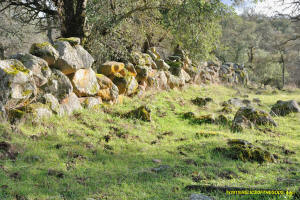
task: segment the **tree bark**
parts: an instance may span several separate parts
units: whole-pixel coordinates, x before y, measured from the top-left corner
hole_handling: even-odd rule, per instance
[[[62,37],[78,37],[84,42],[87,36],[88,36],[87,25],[86,9],[88,0],[59,0],[55,2],[60,20],[61,26],[61,33]]]
[[[282,70],[282,90],[284,88],[285,84],[285,63],[284,56],[284,52],[281,52],[281,56]]]

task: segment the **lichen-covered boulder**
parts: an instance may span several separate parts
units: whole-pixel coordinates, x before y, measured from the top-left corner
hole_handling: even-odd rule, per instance
[[[244,140],[238,139],[233,139],[228,141],[229,148],[227,152],[225,150],[224,154],[225,152],[230,158],[243,161],[260,162],[258,163],[269,162],[275,162],[275,156],[268,151],[267,151],[257,146],[252,145],[250,142]]]
[[[84,97],[96,95],[99,91],[100,87],[97,80],[96,73],[90,68],[88,69],[81,69],[75,72],[70,78],[72,82],[74,91],[79,97]]]
[[[149,122],[151,121],[151,109],[149,107],[145,106],[142,106],[125,114],[125,117],[129,118],[133,118],[138,119]]]
[[[112,61],[109,61],[104,63],[97,69],[97,73],[102,74],[106,76],[110,76],[120,72],[120,71],[124,69],[125,65],[124,63]]]
[[[49,66],[50,66],[54,65],[57,60],[59,56],[59,54],[57,50],[49,43],[47,42],[43,42],[45,43],[36,43],[32,44],[31,48],[30,49],[30,54],[34,55],[43,59],[47,62]]]
[[[277,126],[277,124],[270,115],[270,114],[264,111],[256,109],[252,107],[241,107],[237,112],[235,115],[233,122],[232,129],[235,131],[241,131],[246,127],[251,127],[254,125],[266,125]]]
[[[33,77],[33,73],[29,70],[18,60],[11,59],[9,60],[0,60],[0,101],[6,109],[10,109],[21,104],[24,106],[30,101],[30,99],[37,95],[37,88]]]
[[[94,61],[93,57],[81,46],[79,45],[72,46],[69,42],[63,41],[59,41],[59,40],[54,43],[54,46],[59,53],[59,57],[55,64],[55,67],[67,75],[75,72],[80,69],[90,69]]]
[[[97,95],[103,99],[101,100],[108,101],[117,101],[119,94],[119,90],[118,88],[109,78],[102,74],[98,74],[96,75],[98,83],[100,87],[100,90],[99,90]]]
[[[79,98],[80,101],[84,108],[91,109],[95,109],[100,108],[100,106],[102,103],[102,99],[99,97],[85,97],[83,98]]]
[[[41,102],[46,105],[56,114],[60,116],[62,116],[64,113],[64,111],[59,103],[59,102],[56,97],[49,93],[46,94],[42,96],[44,97],[42,97]]]
[[[61,72],[61,71],[54,69],[52,69],[52,74],[48,80],[48,82],[43,88],[44,93],[50,93],[58,99],[58,101],[60,101],[65,98],[70,94],[73,92],[73,87],[71,82],[68,77]]]
[[[16,59],[22,62],[24,66],[28,69],[32,71],[36,85],[38,86],[36,87],[40,87],[44,85],[48,82],[48,78],[50,77],[52,72],[51,71],[49,67],[47,62],[45,60],[30,54],[18,54],[11,56],[12,59]]]
[[[27,108],[26,112],[32,114],[34,118],[39,119],[47,118],[51,117],[53,113],[52,112],[47,105],[40,103],[33,103],[31,104],[30,104]]]
[[[75,111],[81,110],[82,108],[82,106],[81,106],[79,98],[77,97],[75,93],[71,93],[71,94],[66,97],[66,98],[61,101],[61,105],[63,109],[65,114],[70,115]]]
[[[300,108],[298,104],[295,100],[285,101],[278,100],[277,103],[272,106],[271,110],[271,114],[279,116],[285,116],[291,113],[300,113]]]

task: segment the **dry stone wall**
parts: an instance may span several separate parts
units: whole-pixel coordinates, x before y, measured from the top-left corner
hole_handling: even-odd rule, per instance
[[[46,42],[32,45],[29,53],[13,55],[10,59],[0,61],[0,115],[2,119],[5,118],[15,117],[13,113],[33,113],[37,118],[48,117],[53,113],[58,115],[71,114],[75,111],[84,108],[94,108],[104,103],[114,104],[120,102],[123,96],[132,96],[137,95],[142,96],[147,89],[166,90],[176,88],[182,88],[187,84],[231,83],[229,84],[240,83],[247,84],[247,73],[243,67],[235,64],[229,63],[222,65],[217,62],[205,62],[198,64],[193,63],[184,51],[163,60],[154,47],[150,49],[147,53],[133,52],[131,58],[127,64],[113,61],[108,61],[96,67],[95,72],[92,68],[94,61],[93,57],[80,45],[80,39],[76,38],[60,38],[52,45]]]

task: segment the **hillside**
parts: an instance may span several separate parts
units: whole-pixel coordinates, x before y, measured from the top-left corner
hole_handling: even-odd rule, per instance
[[[283,190],[300,191],[300,114],[290,114],[284,117],[274,117],[278,127],[262,126],[245,129],[241,132],[232,132],[231,127],[231,122],[238,108],[233,106],[233,111],[227,114],[220,112],[222,103],[234,97],[252,100],[258,97],[262,103],[251,103],[256,107],[268,111],[277,100],[289,100],[293,99],[300,102],[300,91],[296,90],[280,92],[278,90],[234,88],[216,85],[196,86],[187,85],[182,89],[175,89],[167,91],[148,91],[143,98],[137,97],[129,98],[125,96],[121,105],[103,105],[99,108],[92,110],[85,109],[74,113],[73,115],[60,117],[56,115],[42,120],[37,120],[29,117],[21,123],[10,128],[3,123],[0,127],[0,199],[53,199],[57,200],[65,199],[148,200],[190,199],[191,194],[197,194],[201,193],[216,199],[289,199],[282,196],[239,196],[229,195],[216,191],[212,192],[190,191],[184,188],[189,185],[203,185],[264,188]],[[228,149],[228,139],[242,139],[277,155],[275,162],[263,162],[234,160],[226,155],[224,148]],[[193,112],[198,116],[213,114],[217,117],[222,113],[230,120],[224,124],[208,123],[195,123],[184,114],[188,112]],[[142,105],[146,105],[151,111],[151,122],[131,118],[126,118],[124,114]],[[213,101],[202,107],[196,105],[191,101],[197,97],[210,97]]]

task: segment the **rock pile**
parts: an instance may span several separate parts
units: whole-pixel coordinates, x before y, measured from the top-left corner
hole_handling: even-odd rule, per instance
[[[94,63],[94,59],[80,44],[80,38],[60,38],[55,41],[53,45],[46,42],[33,44],[28,53],[13,55],[7,60],[0,60],[0,117],[5,118],[9,117],[13,110],[19,113],[33,113],[38,117],[50,116],[53,113],[60,115],[69,114],[84,107],[91,108],[97,107],[104,102],[111,103],[117,103],[124,96],[142,95],[145,90],[152,88],[159,90],[164,90],[183,87],[188,83],[217,83],[223,81],[230,83],[242,81],[246,82],[246,71],[241,67],[234,64],[228,64],[222,65],[217,62],[206,62],[198,64],[193,63],[185,52],[181,50],[176,51],[175,55],[171,56],[164,61],[154,47],[150,49],[147,53],[133,52],[129,63],[124,63],[108,61],[98,66],[91,67]]]

